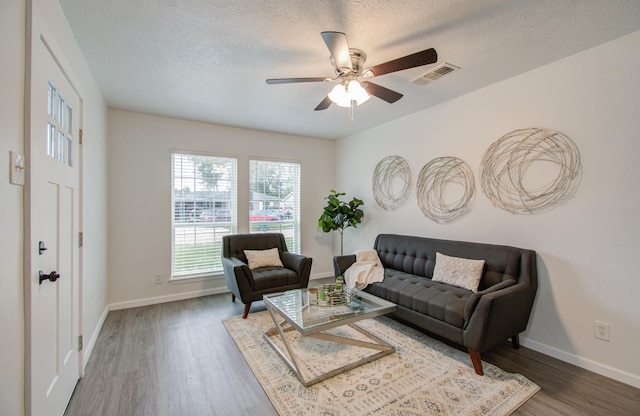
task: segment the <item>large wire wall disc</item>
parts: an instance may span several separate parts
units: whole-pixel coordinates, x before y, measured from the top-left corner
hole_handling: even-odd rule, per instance
[[[579,150],[571,139],[560,132],[543,128],[527,128],[513,131],[501,137],[488,148],[482,159],[479,172],[482,190],[494,206],[516,214],[539,214],[550,210],[567,202],[575,193],[581,180],[582,170]]]

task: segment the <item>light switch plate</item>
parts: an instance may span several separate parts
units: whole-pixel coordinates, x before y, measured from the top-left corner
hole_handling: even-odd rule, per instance
[[[10,152],[10,183],[17,185],[24,185],[24,173],[25,169],[24,156],[21,154],[11,151]]]

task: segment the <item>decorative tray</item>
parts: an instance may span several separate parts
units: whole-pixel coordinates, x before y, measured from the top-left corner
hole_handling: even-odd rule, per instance
[[[348,288],[342,285],[330,284],[326,284],[321,287],[308,289],[309,297],[309,302],[311,305],[324,306],[334,306],[345,305],[349,303],[351,299],[351,293]]]

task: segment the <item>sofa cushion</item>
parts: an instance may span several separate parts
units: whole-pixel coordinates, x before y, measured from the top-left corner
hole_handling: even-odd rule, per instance
[[[432,280],[438,282],[449,284],[476,292],[478,288],[485,262],[484,260],[474,260],[457,257],[448,256],[436,251],[436,263],[434,269]]]
[[[392,269],[385,269],[385,281],[366,287],[366,291],[399,305],[429,316],[459,328],[463,328],[465,324],[464,319],[464,311],[467,300],[472,294],[470,291],[443,283],[435,282],[430,279]]]

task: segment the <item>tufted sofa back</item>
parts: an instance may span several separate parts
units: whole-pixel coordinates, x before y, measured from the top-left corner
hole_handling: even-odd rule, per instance
[[[379,234],[376,239],[374,245],[384,267],[424,277],[432,278],[437,252],[450,256],[479,260],[485,260],[485,265],[480,283],[479,290],[485,289],[504,281],[511,280],[518,282],[528,280],[536,286],[537,282],[535,251],[506,246],[487,244],[445,240],[402,235],[386,234]]]

